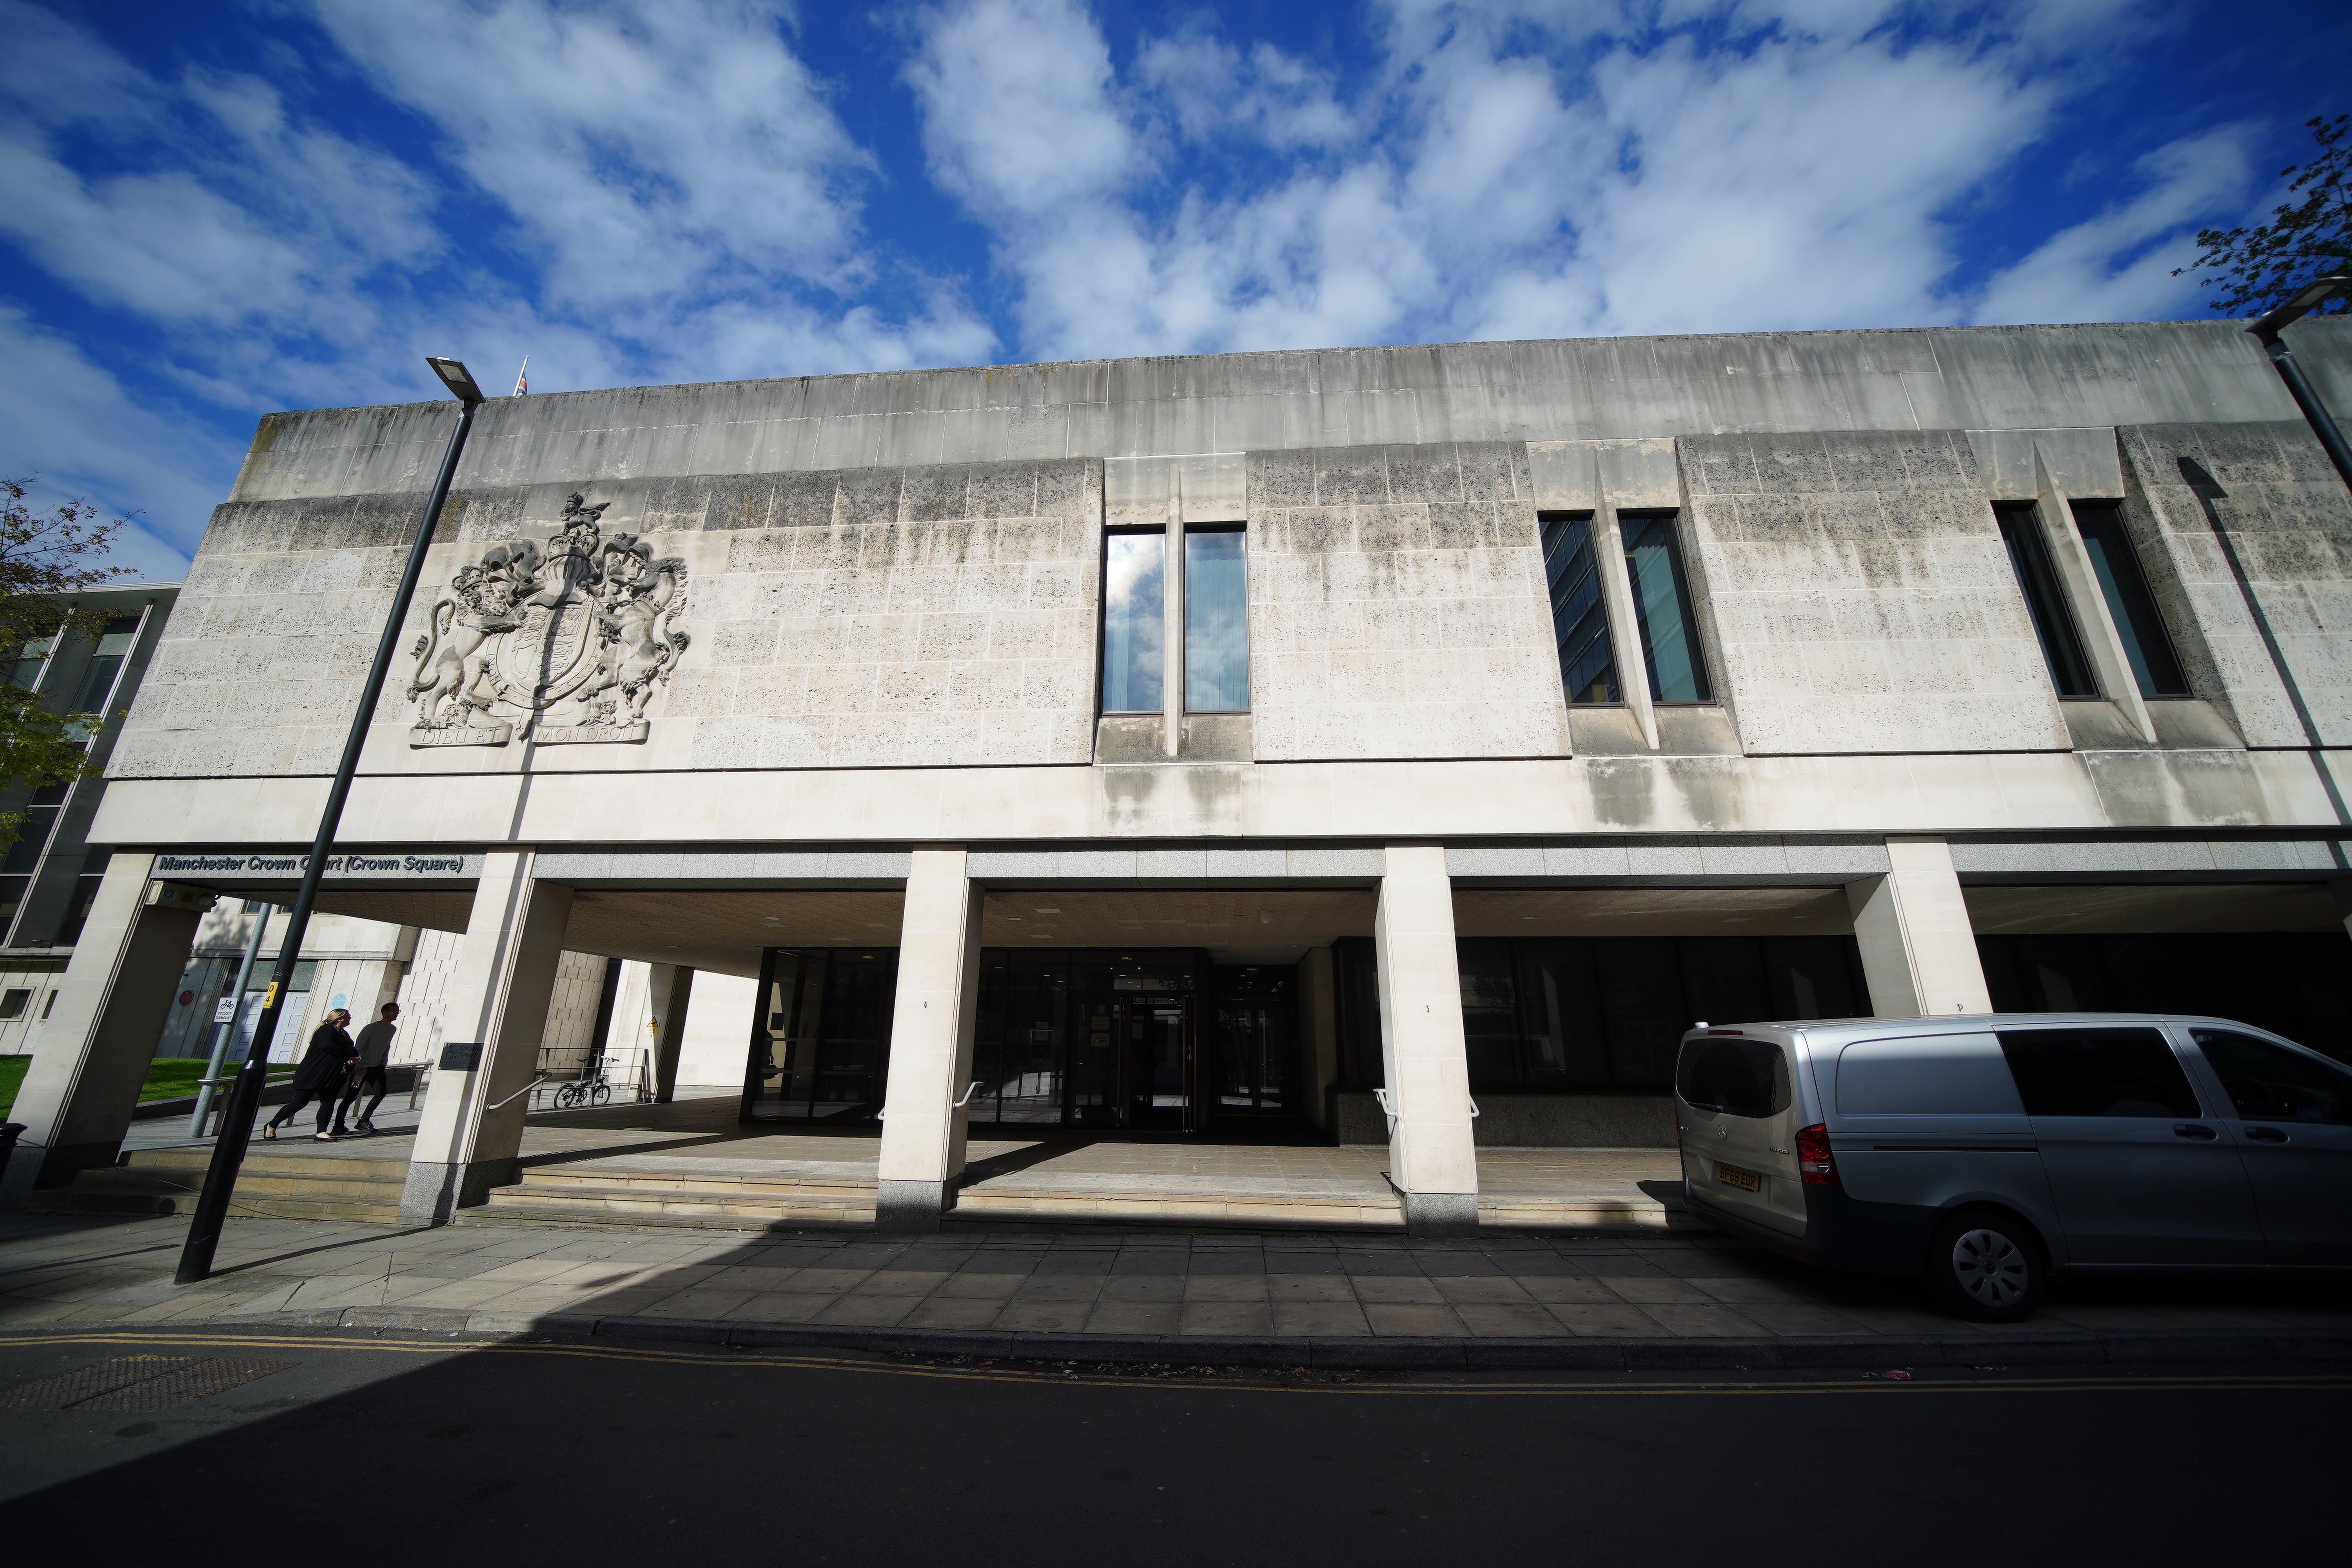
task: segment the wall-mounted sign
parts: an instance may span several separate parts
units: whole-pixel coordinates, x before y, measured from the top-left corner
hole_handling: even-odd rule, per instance
[[[480,1043],[445,1042],[438,1064],[441,1070],[457,1071],[475,1071],[479,1069],[484,1046]]]
[[[351,854],[330,856],[323,875],[328,879],[383,880],[471,879],[479,877],[483,857],[459,853],[405,852],[378,855]],[[158,855],[153,867],[156,875],[213,879],[299,879],[308,866],[308,855],[281,853],[248,855]]]

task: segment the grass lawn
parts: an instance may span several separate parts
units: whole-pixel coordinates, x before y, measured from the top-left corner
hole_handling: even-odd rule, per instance
[[[140,1097],[142,1102],[196,1093],[196,1080],[205,1076],[207,1061],[192,1058],[159,1058],[151,1063]],[[5,1117],[12,1106],[31,1059],[28,1056],[0,1058],[0,1117]],[[290,1065],[271,1067],[269,1075],[273,1082],[291,1076],[295,1068]]]

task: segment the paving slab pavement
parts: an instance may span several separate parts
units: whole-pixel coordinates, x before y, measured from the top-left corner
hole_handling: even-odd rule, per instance
[[[1929,1310],[1909,1281],[1824,1274],[1718,1237],[1488,1237],[1448,1242],[1376,1235],[971,1225],[908,1239],[834,1228],[712,1236],[554,1226],[414,1227],[317,1221],[230,1219],[212,1279],[186,1288],[171,1283],[186,1219],[28,1215],[0,1218],[0,1332],[164,1321],[513,1336],[559,1334],[1059,1359],[1380,1366],[1774,1366],[2352,1358],[2352,1279],[2321,1277],[2109,1277],[2061,1279],[2036,1320],[2012,1328],[1969,1324]]]

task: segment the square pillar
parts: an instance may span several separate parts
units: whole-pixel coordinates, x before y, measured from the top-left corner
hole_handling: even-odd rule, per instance
[[[654,1100],[660,1103],[671,1103],[674,1099],[695,971],[686,965],[651,964],[649,986],[653,1043]]]
[[[530,851],[487,854],[468,923],[442,1010],[442,1039],[434,1045],[433,1068],[400,1206],[401,1219],[413,1224],[446,1224],[456,1208],[482,1204],[489,1189],[519,1180],[517,1157],[529,1097],[562,949],[573,890],[536,879]]]
[[[1300,967],[1299,1012],[1303,1027],[1306,1071],[1304,1110],[1312,1125],[1328,1131],[1332,1123],[1330,1092],[1339,1077],[1336,991],[1333,950],[1326,946],[1309,949]]]
[[[1451,888],[1442,845],[1389,847],[1375,924],[1383,1065],[1391,1124],[1389,1178],[1400,1192],[1408,1228],[1415,1236],[1465,1236],[1477,1231],[1477,1179]]]
[[[1889,873],[1846,885],[1874,1016],[1907,1017],[1991,1012],[1990,1000],[1969,916],[1947,843],[1937,837],[1888,838]]]
[[[877,1225],[885,1229],[917,1230],[934,1228],[948,1204],[950,1184],[964,1170],[968,1110],[955,1104],[969,1084],[974,1052],[982,890],[966,877],[966,852],[961,847],[914,848],[906,890],[879,1157]]]
[[[190,955],[203,911],[212,900],[158,886],[150,903],[151,855],[118,853],[110,860],[50,1013],[36,1037],[34,1057],[7,1120],[25,1125],[0,1184],[0,1209],[20,1210],[34,1187],[68,1184],[79,1171],[114,1163]]]

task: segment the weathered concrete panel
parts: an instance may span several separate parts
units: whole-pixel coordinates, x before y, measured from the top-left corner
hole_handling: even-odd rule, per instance
[[[1695,587],[1717,654],[1718,679],[1748,753],[2010,751],[2065,748],[2070,741],[1967,439],[1958,430],[1684,437],[1676,443],[1690,501],[1685,541],[1696,559]]]
[[[2195,692],[2228,714],[2249,746],[2352,743],[2352,500],[2308,428],[2300,420],[2263,424],[2137,426],[2119,433],[2127,473],[2124,514]]]
[[[1249,569],[1252,711],[1256,757],[1282,761],[1565,755],[1568,731],[1524,452],[1515,444],[1353,447],[1251,455]]]

